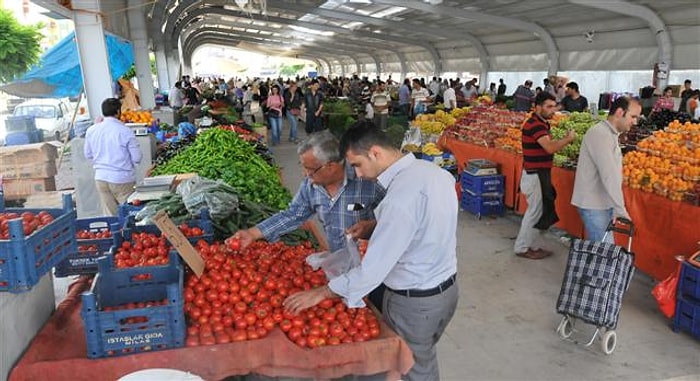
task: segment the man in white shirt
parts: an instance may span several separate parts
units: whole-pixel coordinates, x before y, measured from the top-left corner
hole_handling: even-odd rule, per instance
[[[603,237],[608,224],[619,217],[631,219],[625,207],[622,189],[622,155],[618,139],[619,135],[628,131],[636,124],[641,112],[641,104],[632,98],[620,97],[611,105],[607,120],[600,122],[588,130],[584,136],[580,150],[571,204],[577,207],[583,222],[587,239],[594,241],[603,241]],[[614,242],[613,235],[609,234],[604,241]]]
[[[176,110],[178,110],[184,106],[184,102],[185,98],[184,90],[182,88],[182,83],[179,81],[177,81],[172,89],[171,88],[168,94],[168,99],[170,107]]]
[[[427,105],[431,103],[431,100],[429,92],[426,88],[421,85],[420,79],[414,78],[412,81],[412,85],[413,89],[411,92],[411,107],[412,117],[414,118],[418,115],[425,113],[427,110]]]
[[[466,82],[464,86],[461,89],[461,91],[465,99],[465,100],[469,100],[474,97],[478,96],[478,91],[475,85],[475,81],[473,80],[469,80],[471,81]]]
[[[457,103],[455,89],[451,87],[449,87],[444,91],[443,95],[444,101],[445,111],[450,111],[456,108],[457,108]]]
[[[374,112],[373,118],[376,120],[373,122],[383,130],[387,128],[387,121],[389,110],[390,94],[386,91],[385,82],[379,81],[376,88],[371,97],[370,101],[373,108]],[[371,118],[367,117],[368,121]]]
[[[383,318],[408,344],[413,352],[415,363],[403,380],[440,380],[435,346],[455,312],[458,300],[456,242],[458,202],[454,188],[454,179],[445,171],[410,155],[403,155],[383,132],[371,126],[355,125],[346,132],[341,140],[340,150],[361,178],[376,179],[388,192],[375,211],[377,223],[361,265],[331,280],[328,285],[295,294],[287,298],[284,303],[285,308],[295,313],[315,305],[327,298],[340,296],[349,307],[364,306],[362,298],[383,281],[387,288],[383,301]]]

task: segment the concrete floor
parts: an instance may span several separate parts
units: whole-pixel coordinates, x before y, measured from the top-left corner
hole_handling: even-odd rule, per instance
[[[512,247],[519,228],[519,217],[511,214],[504,217],[478,219],[462,210],[459,215],[458,242],[460,299],[458,309],[437,347],[442,380],[685,380],[700,380],[700,342],[685,333],[676,334],[669,328],[669,321],[658,310],[650,292],[655,282],[643,273],[636,273],[624,300],[617,330],[618,335],[617,348],[612,355],[603,355],[598,341],[588,348],[560,338],[556,332],[561,316],[556,313],[555,306],[564,273],[568,249],[568,241],[548,232],[546,248],[554,252],[554,256],[538,261],[519,258],[513,255]],[[278,164],[282,167],[285,186],[295,192],[302,178],[295,144],[286,142],[289,130],[285,127],[282,137],[283,143],[273,149]],[[587,340],[592,332],[590,327],[580,322],[572,338]],[[307,136],[301,129],[298,136]]]
[[[498,218],[483,217],[482,221],[462,210],[459,215],[458,238],[460,301],[455,315],[438,345],[441,379],[449,381],[477,380],[649,380],[700,381],[700,342],[686,334],[671,332],[668,321],[657,309],[650,292],[654,282],[644,274],[636,273],[625,297],[619,321],[617,350],[609,357],[602,353],[598,342],[589,348],[560,339],[555,331],[560,320],[555,308],[567,257],[567,243],[554,234],[548,233],[546,249],[556,252],[554,256],[538,261],[523,259],[513,256],[512,246],[519,227],[519,217],[511,214]],[[277,162],[282,168],[284,184],[294,193],[298,188],[302,177],[295,145],[287,142],[288,127],[284,127],[281,145],[273,148]],[[69,279],[56,280],[57,301],[62,299]],[[583,332],[573,334],[572,338],[587,339],[592,331],[588,325],[579,324]],[[302,124],[299,137],[305,137]]]

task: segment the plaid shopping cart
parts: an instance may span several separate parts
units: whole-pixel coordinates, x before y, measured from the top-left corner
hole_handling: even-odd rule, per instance
[[[634,228],[631,221],[624,219],[617,220],[627,227],[616,227],[611,222],[606,231],[606,237],[612,230],[628,235],[628,244],[626,248],[611,243],[574,239],[570,249],[565,273],[557,303],[557,312],[564,316],[557,330],[563,338],[567,338],[572,334],[575,318],[597,327],[594,335],[586,345],[591,345],[597,336],[604,330],[601,338],[603,350],[607,355],[613,352],[616,344],[616,336],[615,331],[623,298],[634,272],[634,256],[631,251],[631,245]]]

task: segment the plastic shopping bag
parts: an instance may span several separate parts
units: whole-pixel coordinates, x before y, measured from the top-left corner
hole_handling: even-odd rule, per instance
[[[683,257],[675,257],[679,261],[677,270],[664,280],[656,285],[652,290],[652,294],[656,300],[659,308],[664,315],[668,318],[674,318],[676,307],[676,298],[678,285]]]
[[[359,250],[357,245],[350,235],[346,235],[346,246],[334,252],[322,252],[309,255],[306,259],[307,263],[315,270],[322,268],[328,280],[333,279],[342,274],[359,265],[361,261]]]

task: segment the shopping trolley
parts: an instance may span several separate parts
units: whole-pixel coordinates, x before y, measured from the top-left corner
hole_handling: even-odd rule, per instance
[[[574,331],[574,326],[577,318],[597,328],[585,346],[591,346],[596,338],[600,338],[602,351],[609,355],[614,351],[617,341],[616,328],[623,296],[628,287],[634,272],[634,255],[631,251],[631,246],[634,227],[631,221],[623,218],[617,218],[618,224],[609,223],[605,235],[618,232],[628,236],[627,249],[612,243],[574,239],[570,247],[567,265],[557,304],[557,310],[563,317],[557,329],[558,334],[564,339],[569,339]]]

